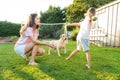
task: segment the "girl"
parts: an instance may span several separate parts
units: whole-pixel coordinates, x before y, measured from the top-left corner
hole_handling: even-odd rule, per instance
[[[82,47],[83,49],[83,50],[86,54],[86,58],[87,62],[86,67],[89,68],[91,67],[90,62],[91,61],[90,54],[90,50],[89,45],[90,47],[89,43],[90,45],[89,40],[90,36],[90,32],[92,24],[92,16],[95,16],[95,12],[96,14],[95,9],[96,8],[92,7],[90,8],[89,8],[87,12],[87,16],[85,18],[83,22],[77,23],[73,23],[66,25],[69,26],[80,26],[81,27],[79,32],[77,36],[77,48],[71,52],[71,54],[65,59],[68,60],[72,58],[70,57],[72,57],[76,54],[81,50]]]

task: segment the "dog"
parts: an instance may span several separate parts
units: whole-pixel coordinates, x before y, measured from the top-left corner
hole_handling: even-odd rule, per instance
[[[59,40],[50,41],[50,44],[54,45],[54,49],[57,49],[58,56],[60,56],[60,49],[63,48],[64,48],[64,52],[66,55],[66,42],[67,38],[66,34],[62,34],[61,33],[60,38]],[[50,52],[52,48],[49,47],[48,53],[50,56]]]

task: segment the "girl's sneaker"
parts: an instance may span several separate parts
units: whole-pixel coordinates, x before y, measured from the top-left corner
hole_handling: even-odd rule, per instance
[[[89,67],[87,63],[86,66],[89,70],[90,69],[90,65]]]

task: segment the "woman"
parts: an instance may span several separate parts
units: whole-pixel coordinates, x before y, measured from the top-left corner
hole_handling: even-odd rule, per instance
[[[15,52],[22,56],[26,58],[31,55],[31,58],[29,62],[29,65],[37,65],[37,63],[35,61],[35,56],[43,55],[45,52],[45,50],[41,48],[38,47],[42,45],[43,45],[51,47],[54,47],[46,42],[40,42],[38,39],[39,34],[38,27],[39,29],[40,20],[37,14],[31,14],[29,17],[28,22],[27,20],[27,24],[24,25],[20,30],[20,37],[18,41],[16,43],[14,48]]]

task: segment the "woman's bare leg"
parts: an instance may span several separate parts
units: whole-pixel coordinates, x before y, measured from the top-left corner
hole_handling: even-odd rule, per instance
[[[31,56],[30,63],[35,62],[35,56],[39,56],[44,54],[45,52],[45,50],[41,48],[38,47],[41,45],[36,45],[32,43],[31,43],[27,45],[26,44],[25,50],[26,56],[29,52]]]
[[[35,57],[38,52],[39,46],[40,45],[34,45],[32,51],[31,58],[30,62],[35,62]]]
[[[28,57],[31,55],[33,47],[34,47],[34,43],[29,43],[31,44],[27,44],[25,47],[25,49],[26,61],[29,61]]]
[[[25,54],[26,54],[31,51],[32,51],[33,48],[35,44],[33,43],[31,43],[25,46]]]
[[[34,43],[29,43],[31,44],[26,45],[25,49],[25,53],[27,56],[27,53],[31,52],[31,57],[30,62],[35,62],[34,58],[35,60],[35,57],[36,53],[37,54],[39,47],[39,45],[35,45]]]

